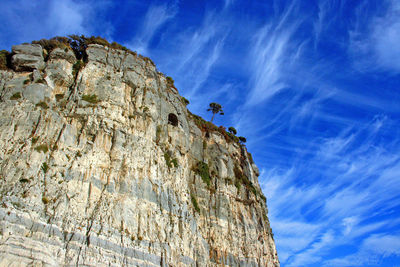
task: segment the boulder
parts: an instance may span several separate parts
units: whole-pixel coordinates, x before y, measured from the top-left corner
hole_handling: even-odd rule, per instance
[[[87,49],[86,52],[88,56],[88,60],[90,61],[94,61],[105,64],[107,63],[107,59],[108,48],[97,44],[90,44]]]
[[[22,44],[20,45],[16,45],[12,46],[12,52],[16,54],[23,54],[35,56],[43,58],[43,52],[42,47],[38,44]]]
[[[72,50],[68,49],[55,48],[55,49],[51,51],[50,56],[50,60],[54,60],[61,59],[65,60],[72,64],[73,64],[76,62],[76,58],[74,53]]]
[[[11,61],[13,68],[17,71],[31,71],[35,69],[42,70],[45,66],[43,55],[43,51],[41,46],[37,44],[23,44],[17,45],[12,47],[12,51],[14,55],[12,57]]]

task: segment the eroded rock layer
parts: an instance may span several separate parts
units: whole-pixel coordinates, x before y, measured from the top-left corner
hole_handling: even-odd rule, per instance
[[[80,63],[71,50],[58,48],[47,52],[39,45],[22,45],[13,47],[12,66],[14,70],[0,70],[0,187],[1,193],[0,222],[0,266],[251,266],[280,266],[267,215],[266,202],[258,183],[258,170],[245,148],[216,131],[202,131],[199,127],[199,118],[189,113],[181,97],[164,75],[158,72],[152,62],[135,54],[98,45],[90,45],[86,50],[88,62]]]

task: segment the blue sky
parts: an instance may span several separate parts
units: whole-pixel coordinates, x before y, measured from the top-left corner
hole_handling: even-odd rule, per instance
[[[159,70],[172,77],[181,94],[190,100],[189,110],[206,118],[212,117],[206,111],[209,102],[218,102],[224,107],[225,115],[214,119],[215,124],[236,127],[239,135],[247,137],[247,146],[261,170],[260,183],[267,198],[270,218],[282,266],[400,266],[400,27],[400,2],[396,0],[375,0],[246,1],[236,0],[202,1],[111,1],[103,0],[89,1],[1,0],[2,15],[0,19],[0,49],[10,50],[12,44],[70,34],[100,35],[111,41],[116,41],[153,59]]]

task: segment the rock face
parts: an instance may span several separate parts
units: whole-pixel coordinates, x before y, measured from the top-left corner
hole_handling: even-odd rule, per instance
[[[152,62],[134,54],[98,45],[88,45],[86,64],[80,69],[72,50],[55,48],[43,58],[43,49],[38,45],[13,46],[12,62],[14,70],[0,71],[0,188],[1,192],[0,223],[0,266],[250,266],[280,266],[267,215],[266,203],[257,180],[258,170],[245,149],[235,142],[229,142],[219,131],[202,131],[198,126],[199,118],[189,113],[177,91],[155,67]]]
[[[44,62],[43,51],[41,46],[37,44],[23,44],[21,45],[17,45],[12,47],[12,51],[14,54],[12,58],[12,63],[15,69],[15,70],[19,71],[24,70],[43,69],[45,65]]]

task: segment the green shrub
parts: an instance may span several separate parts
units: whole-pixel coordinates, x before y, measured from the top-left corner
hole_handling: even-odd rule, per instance
[[[189,113],[191,117],[194,121],[195,123],[201,131],[206,132],[214,131],[218,131],[218,127],[212,123],[208,121],[206,121],[201,117],[196,115],[189,112]]]
[[[21,178],[19,181],[22,183],[26,183],[30,181],[29,180],[25,178]]]
[[[243,145],[245,142],[246,144],[246,140],[247,141],[245,137],[239,136],[238,139],[239,137],[239,142]]]
[[[201,176],[202,180],[208,185],[206,186],[210,186],[211,182],[211,178],[209,172],[209,167],[207,163],[200,161],[199,161],[194,169],[195,173],[196,173]]]
[[[38,141],[39,137],[32,137],[32,144],[34,144]]]
[[[171,157],[169,153],[167,152],[164,153],[164,159],[165,157],[166,164],[169,168],[172,167],[171,162]]]
[[[175,158],[173,159],[172,159],[171,163],[173,164],[176,169],[178,166],[178,162],[176,158]]]
[[[39,107],[43,109],[48,109],[49,107],[47,103],[43,101],[40,102],[35,105],[38,107]]]
[[[239,143],[239,138],[233,134],[229,132],[227,132],[225,127],[222,126],[218,127],[211,122],[205,120],[201,117],[190,112],[189,111],[189,115],[193,120],[197,126],[202,132],[207,132],[205,133],[212,132],[218,132],[222,134],[227,142],[234,142]]]
[[[148,57],[145,57],[141,55],[138,55],[138,57],[147,62],[148,62],[154,66],[155,66],[154,62]]]
[[[196,197],[192,194],[191,195],[191,201],[195,210],[199,213],[200,213],[200,208],[197,201]]]
[[[189,100],[182,96],[181,99],[182,103],[186,106],[191,103],[189,101]]]
[[[23,84],[26,84],[24,85],[29,84],[30,80],[28,79],[26,80],[24,80]]]
[[[15,93],[10,97],[10,100],[17,100],[21,98],[21,93],[19,92]]]
[[[166,165],[169,167],[167,168],[172,168],[174,166],[175,168],[178,167],[178,162],[176,158],[172,159],[170,154],[167,152],[164,153],[164,159],[165,157]]]
[[[231,178],[230,177],[226,177],[225,179],[225,183],[231,185],[233,184],[233,182]]]
[[[166,79],[168,86],[173,87],[174,85],[174,81],[172,77],[168,76],[167,75]]]
[[[233,134],[229,132],[227,132],[227,134],[231,141],[232,139],[234,142],[239,143],[239,138]]]
[[[156,129],[156,142],[158,143],[160,139],[162,130],[161,125],[158,125]]]
[[[83,100],[90,103],[95,104],[99,102],[98,97],[97,99],[97,95],[93,94],[91,95],[84,95],[82,96],[82,100]]]
[[[239,191],[241,187],[241,183],[240,180],[236,179],[235,178],[235,183],[234,184],[238,191]]]
[[[84,66],[85,65],[83,61],[82,60],[78,60],[73,66],[72,75],[75,77]]]
[[[118,43],[114,42],[113,41],[110,45],[111,48],[116,49],[117,49],[125,51],[130,51],[129,49],[122,45]]]
[[[49,169],[49,167],[47,163],[45,162],[44,162],[41,167],[41,168],[44,173],[48,173],[47,172]]]
[[[68,38],[69,38],[68,42],[70,46],[74,52],[75,55],[78,60],[82,59],[83,61],[87,60],[86,47],[87,49],[87,38],[83,35],[80,36],[76,35],[69,35]]]
[[[56,94],[55,97],[57,102],[61,101],[64,97],[64,94]]]
[[[105,39],[101,37],[97,36],[97,37],[93,36],[87,37],[83,35],[70,35],[67,37],[59,37],[59,36],[49,39],[42,39],[38,41],[32,41],[33,44],[38,44],[40,45],[49,52],[56,48],[60,48],[67,52],[68,50],[72,50],[78,60],[82,60],[87,63],[87,57],[86,50],[89,44],[97,44],[101,45],[115,49],[119,49],[131,54],[137,56],[137,53],[115,42],[110,43]],[[0,61],[1,59],[1,53],[0,55]],[[1,67],[1,61],[0,63],[0,69]],[[150,62],[152,60],[148,59]],[[142,58],[147,59],[141,56]],[[9,54],[8,52],[4,50],[6,52]]]
[[[86,45],[93,44],[97,44],[102,45],[107,47],[111,47],[110,43],[105,39],[99,36],[95,37],[96,36],[92,36],[90,37],[85,37],[84,36]]]
[[[36,151],[39,152],[47,153],[48,151],[48,146],[46,144],[42,144],[36,147],[35,148]]]
[[[237,130],[233,127],[229,127],[228,130],[231,134],[236,135],[237,134]]]
[[[10,52],[9,52],[5,50],[0,50],[0,70],[5,70],[9,69],[10,63],[9,65],[11,55]]]
[[[36,41],[32,41],[33,44],[38,44],[40,45],[49,52],[50,52],[56,48],[66,49],[70,48],[69,43],[69,39],[66,37],[54,37],[50,39],[43,39]]]
[[[87,55],[85,51],[89,44],[97,44],[101,45],[115,49],[119,49],[127,52],[136,56],[137,54],[138,53],[132,51],[125,47],[115,42],[114,42],[110,44],[107,40],[103,38],[98,36],[96,38],[95,36],[87,37],[83,35],[80,36],[76,35],[69,35],[69,44],[70,46],[73,50],[77,58],[80,59],[87,60]]]
[[[42,199],[42,201],[45,205],[49,203],[51,201],[45,196],[43,196]]]
[[[247,176],[243,174],[243,172],[239,167],[237,164],[234,167],[235,181],[235,185],[239,190],[241,184],[245,185],[245,187],[256,195],[258,194],[257,190]]]
[[[248,186],[249,190],[255,195],[257,196],[258,193],[256,189],[252,183],[250,181],[250,184]]]

